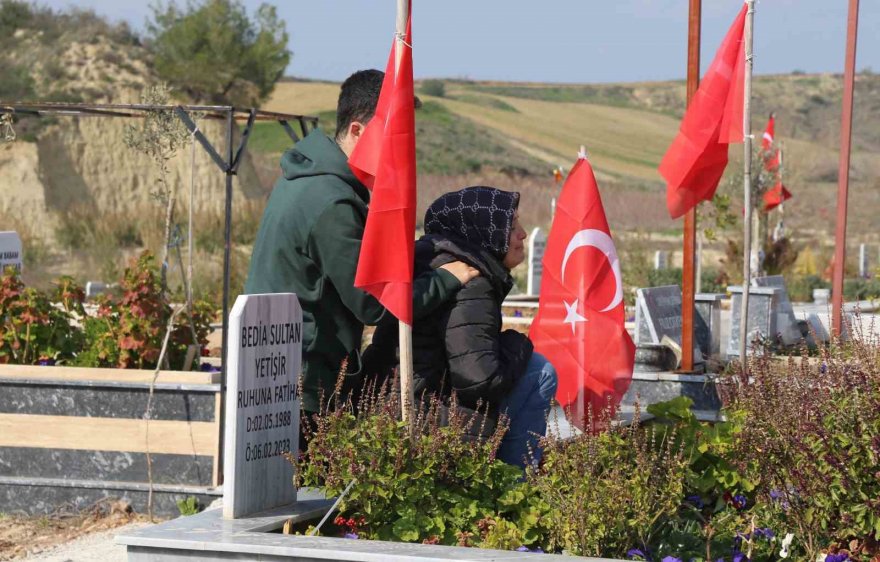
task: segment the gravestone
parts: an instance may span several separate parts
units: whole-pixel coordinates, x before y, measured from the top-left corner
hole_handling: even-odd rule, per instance
[[[777,287],[751,287],[749,291],[748,320],[747,328],[748,348],[747,353],[751,355],[752,342],[756,339],[771,339],[777,334],[777,322],[780,294],[781,290]],[[737,286],[728,287],[728,292],[732,294],[731,303],[731,319],[730,334],[727,351],[728,356],[734,356],[739,357],[739,350],[742,298],[742,286]]]
[[[229,317],[229,347],[226,360],[227,380],[224,450],[225,476],[223,506],[223,517],[232,519],[246,516],[296,501],[296,490],[293,484],[293,467],[283,454],[298,451],[300,400],[297,391],[301,368],[302,312],[296,296],[290,293],[281,294],[242,295],[237,298]]]
[[[827,288],[815,288],[812,293],[813,299],[814,304],[819,305],[828,305],[831,297],[831,290]]]
[[[4,231],[0,233],[0,274],[4,273],[7,267],[13,267],[17,272],[21,273],[23,264],[22,259],[22,242],[17,232],[13,231]]]
[[[859,249],[859,277],[864,278],[870,277],[868,257],[866,244],[860,244]]]
[[[654,257],[654,270],[664,270],[668,268],[668,252],[660,250],[662,251],[656,251]]]
[[[695,340],[704,356],[709,357],[718,357],[721,352],[721,343],[720,339],[721,331],[721,303],[726,295],[710,293],[696,293],[695,298]]]
[[[773,276],[757,277],[752,280],[752,284],[756,287],[775,287],[780,289],[777,313],[777,320],[776,327],[784,345],[792,345],[800,341],[802,337],[792,305],[787,293],[783,276],[779,275]]]
[[[108,288],[106,284],[102,282],[98,281],[87,281],[85,288],[85,294],[86,298],[93,298],[100,294],[106,292]]]
[[[681,323],[682,305],[681,290],[678,285],[637,289],[636,310],[636,344],[660,344],[664,336],[668,336],[680,346],[682,339],[682,327]],[[703,359],[699,345],[694,345],[694,361],[699,364]],[[695,334],[700,331],[701,320],[695,314]]]
[[[543,266],[542,262],[545,251],[547,238],[546,234],[539,228],[534,228],[528,240],[528,261],[527,294],[532,296],[536,296],[540,294],[540,289]]]

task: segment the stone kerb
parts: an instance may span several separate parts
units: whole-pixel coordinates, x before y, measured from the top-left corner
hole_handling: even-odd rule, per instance
[[[296,294],[240,295],[236,301],[229,318],[229,338],[224,447],[225,474],[223,516],[227,518],[239,518],[296,501],[296,491],[292,483],[293,467],[284,454],[298,449],[300,401],[297,391],[301,367],[302,312]]]

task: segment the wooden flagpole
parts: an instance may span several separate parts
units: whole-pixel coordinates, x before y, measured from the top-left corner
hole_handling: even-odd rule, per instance
[[[747,376],[748,371],[747,364],[748,308],[751,273],[751,242],[753,209],[752,208],[752,187],[751,177],[752,157],[751,118],[751,101],[753,58],[752,48],[753,40],[754,0],[746,0],[748,8],[745,24],[744,37],[745,59],[743,128],[744,142],[744,196],[745,214],[743,231],[744,235],[743,254],[743,278],[740,331],[739,336],[739,351],[743,375]]]
[[[413,365],[412,342],[412,327],[399,320],[400,377],[401,407],[402,421],[409,423],[414,419],[413,412]],[[396,74],[399,79],[399,67],[402,54],[404,48],[409,48],[404,41],[410,6],[410,0],[397,0],[395,59]],[[415,237],[415,231],[410,235]]]
[[[832,287],[832,331],[834,336],[840,336],[842,331],[843,283],[845,269],[847,213],[853,105],[855,65],[857,38],[859,0],[850,0],[849,5],[843,101],[842,108],[837,209],[837,219],[835,237],[835,248]]]
[[[695,248],[697,215],[695,206],[685,214],[684,221],[682,266],[682,349],[681,372],[690,372],[694,371],[694,340],[693,336],[694,330],[695,264]],[[689,7],[687,84],[687,105],[691,102],[699,86],[701,30],[701,6],[702,0],[690,0]]]

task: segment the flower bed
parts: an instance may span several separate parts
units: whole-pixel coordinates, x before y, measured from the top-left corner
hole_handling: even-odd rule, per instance
[[[194,303],[192,314],[174,314],[167,296],[162,290],[154,257],[146,251],[126,268],[119,285],[119,294],[114,296],[100,295],[97,300],[97,314],[87,315],[84,308],[85,292],[69,277],[62,277],[56,282],[54,291],[47,293],[25,286],[14,271],[5,272],[0,282],[0,363],[151,369],[156,368],[166,331],[171,328],[166,365],[181,366],[185,371],[198,365],[199,357],[192,357],[192,365],[186,365],[188,348],[194,344],[204,349],[212,315],[211,305],[201,302]]]
[[[437,402],[425,408],[411,430],[397,420],[398,404],[392,392],[366,393],[356,406],[339,402],[313,420],[314,432],[307,453],[297,461],[299,484],[317,486],[330,495],[338,495],[354,480],[340,507],[335,535],[372,539],[660,561],[824,560],[828,562],[877,560],[880,555],[880,353],[873,344],[855,341],[825,349],[821,362],[793,359],[784,365],[768,357],[753,362],[748,382],[739,376],[722,379],[726,421],[711,425],[698,422],[686,397],[647,407],[651,422],[621,427],[600,419],[606,429],[565,440],[549,437],[543,440],[544,460],[522,474],[494,459],[504,423],[484,440],[476,440],[479,421],[452,413],[447,425],[439,423],[442,409]]]

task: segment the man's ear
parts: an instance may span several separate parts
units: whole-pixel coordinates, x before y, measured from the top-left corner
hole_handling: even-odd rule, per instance
[[[350,123],[348,127],[347,134],[350,140],[354,143],[358,141],[360,137],[363,133],[365,128],[365,124],[359,121],[354,120]]]

